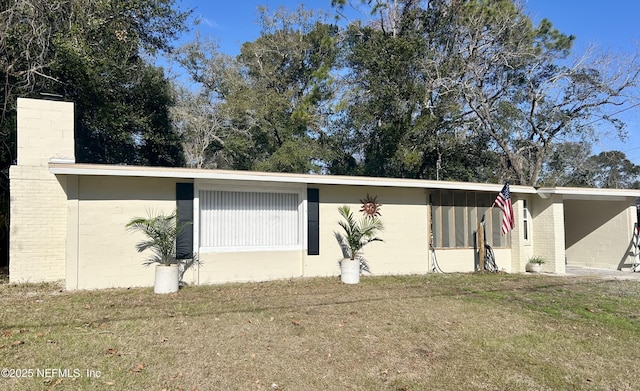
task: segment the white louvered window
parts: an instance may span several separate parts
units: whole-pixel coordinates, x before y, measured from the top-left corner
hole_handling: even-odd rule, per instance
[[[301,243],[300,232],[299,201],[299,193],[279,192],[264,192],[201,190],[199,194],[200,214],[200,247],[214,250],[223,248],[230,249],[240,249],[286,247],[296,246]]]

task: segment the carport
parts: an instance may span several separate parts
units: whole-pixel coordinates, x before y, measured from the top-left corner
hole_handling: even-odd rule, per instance
[[[640,195],[640,190],[616,189],[556,188],[542,188],[537,190],[541,198],[553,198],[562,200],[564,219],[565,264],[569,266],[597,268],[619,270],[630,270],[634,257],[634,229],[637,222],[636,200]]]

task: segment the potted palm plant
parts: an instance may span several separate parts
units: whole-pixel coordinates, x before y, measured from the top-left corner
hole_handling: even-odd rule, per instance
[[[362,259],[361,251],[364,246],[375,241],[383,241],[375,235],[384,229],[383,224],[379,217],[370,215],[359,220],[355,219],[352,212],[348,206],[345,205],[338,208],[339,213],[343,219],[338,222],[344,233],[339,235],[346,247],[347,257],[341,260],[340,264],[341,272],[341,281],[348,284],[355,284],[359,283],[360,275],[360,267]]]
[[[178,291],[179,285],[179,267],[176,257],[176,244],[177,238],[184,228],[184,225],[178,225],[176,213],[175,211],[169,215],[160,213],[144,218],[133,218],[126,226],[127,229],[134,232],[142,232],[146,237],[143,241],[139,242],[136,246],[137,252],[142,252],[150,249],[153,253],[144,263],[146,265],[157,264],[155,270],[154,293],[173,293]]]
[[[536,273],[537,273],[541,272],[542,264],[546,263],[545,262],[545,259],[541,256],[532,256],[528,261],[529,266],[530,264],[530,271]]]

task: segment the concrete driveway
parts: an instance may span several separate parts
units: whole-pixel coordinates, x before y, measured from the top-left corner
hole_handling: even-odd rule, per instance
[[[636,280],[640,281],[640,272],[621,271],[617,270],[607,269],[592,268],[586,267],[566,266],[566,275],[571,276],[591,276],[606,279],[632,280]]]

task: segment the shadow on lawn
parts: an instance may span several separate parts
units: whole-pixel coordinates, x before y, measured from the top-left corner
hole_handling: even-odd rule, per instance
[[[549,278],[539,279],[533,276],[530,281],[523,279],[512,280],[507,284],[494,283],[486,284],[487,280],[480,281],[469,279],[465,285],[453,287],[445,281],[437,280],[417,280],[409,285],[403,284],[396,285],[392,279],[383,289],[375,290],[383,286],[379,282],[369,286],[361,284],[361,288],[371,288],[363,292],[363,289],[353,290],[354,295],[349,299],[349,287],[345,288],[342,284],[337,285],[338,289],[346,289],[337,300],[333,289],[328,297],[321,297],[325,292],[319,292],[312,286],[305,287],[314,291],[307,294],[297,294],[295,300],[286,303],[270,305],[274,296],[291,296],[289,291],[271,294],[257,293],[266,303],[256,302],[256,296],[247,297],[246,300],[238,299],[234,304],[226,300],[226,305],[234,308],[213,308],[205,303],[198,309],[188,309],[176,312],[171,310],[179,300],[192,303],[196,297],[213,299],[212,295],[205,295],[203,291],[212,287],[193,287],[188,289],[194,291],[181,293],[159,298],[151,293],[138,301],[140,307],[152,309],[153,315],[123,316],[119,317],[112,314],[106,318],[98,314],[69,322],[59,321],[40,323],[5,324],[5,328],[20,328],[66,326],[81,326],[93,317],[95,321],[89,323],[109,323],[113,322],[142,320],[158,317],[212,317],[228,314],[239,314],[283,310],[307,309],[311,307],[321,307],[359,304],[368,304],[390,300],[411,300],[444,297],[522,302],[524,297],[517,297],[523,294],[565,290],[580,292],[588,286],[593,287],[619,282],[621,281],[603,280],[597,281],[592,278],[572,277]],[[140,295],[140,290],[131,290],[132,294]],[[255,292],[255,288],[247,287],[247,291]],[[502,291],[503,295],[495,296],[491,295]],[[136,304],[128,302],[129,307]],[[375,294],[379,291],[380,295]]]

